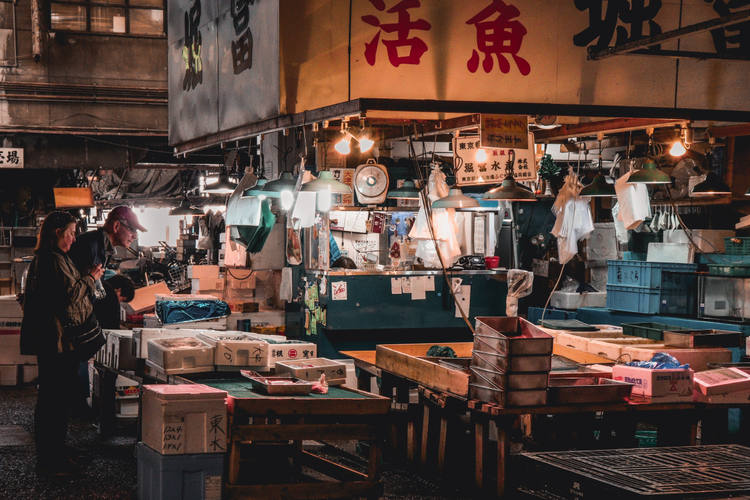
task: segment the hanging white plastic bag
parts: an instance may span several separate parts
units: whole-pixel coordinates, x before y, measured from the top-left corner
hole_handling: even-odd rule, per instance
[[[628,233],[622,221],[618,216],[620,208],[619,207],[619,203],[616,202],[611,211],[613,217],[616,237],[619,242],[623,244],[628,244]]]
[[[615,186],[619,207],[619,212],[618,217],[623,223],[626,229],[636,229],[643,221],[651,216],[650,201],[647,188],[644,184],[636,183],[629,183],[628,180],[632,172],[628,172],[616,180]]]

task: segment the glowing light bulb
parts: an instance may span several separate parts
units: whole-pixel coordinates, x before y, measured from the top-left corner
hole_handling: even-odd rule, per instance
[[[364,153],[365,152],[369,151],[373,146],[374,145],[374,141],[363,135],[358,139],[360,151]]]
[[[477,149],[475,155],[475,161],[478,163],[485,163],[487,160],[487,154],[486,150],[482,149]]]
[[[285,190],[280,193],[281,206],[283,210],[288,210],[293,207],[294,201],[294,196],[292,192],[288,190]]]
[[[675,157],[679,157],[683,156],[686,152],[686,148],[684,146],[681,141],[678,140],[673,144],[669,151],[670,155]]]
[[[266,195],[260,194],[259,193],[258,198],[261,202],[262,201],[266,199]]]
[[[340,141],[336,143],[334,147],[336,151],[343,155],[348,155],[351,151],[350,139],[347,137],[343,137]]]

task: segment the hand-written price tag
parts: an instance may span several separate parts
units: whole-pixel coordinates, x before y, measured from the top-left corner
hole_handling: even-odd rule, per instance
[[[163,429],[163,434],[162,447],[165,453],[178,453],[182,452],[184,445],[184,422],[180,421],[166,422]]]

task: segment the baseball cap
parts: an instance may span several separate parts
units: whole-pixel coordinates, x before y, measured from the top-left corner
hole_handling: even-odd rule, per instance
[[[113,208],[109,213],[107,220],[110,221],[119,220],[124,222],[132,228],[144,232],[148,230],[139,223],[136,215],[130,207],[122,205]]]

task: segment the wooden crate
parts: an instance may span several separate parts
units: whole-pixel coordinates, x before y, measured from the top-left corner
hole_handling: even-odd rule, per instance
[[[388,344],[376,346],[376,365],[383,370],[412,380],[429,388],[451,393],[464,397],[468,396],[468,390],[469,376],[467,372],[455,370],[424,358],[428,350],[436,343],[419,343],[417,344]],[[439,343],[439,345],[452,348],[458,357],[471,357],[473,342]]]

